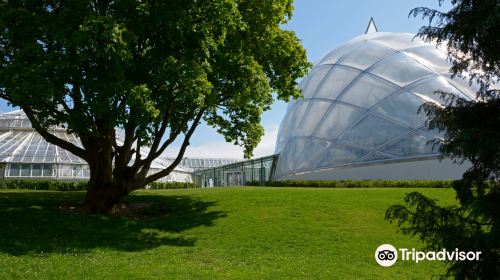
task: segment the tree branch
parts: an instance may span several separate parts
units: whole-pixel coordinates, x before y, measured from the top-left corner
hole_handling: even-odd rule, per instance
[[[161,145],[160,149],[156,151],[151,148],[147,157],[141,160],[136,159],[134,163],[133,168],[134,172],[137,172],[140,167],[145,167],[148,169],[153,160],[162,154],[169,145],[174,142],[177,137],[181,132],[181,128],[188,124],[189,120],[193,116],[195,109],[193,109],[180,123],[179,128],[175,131],[171,132],[168,139]],[[159,138],[162,138],[162,134]]]
[[[42,128],[39,123],[36,119],[33,112],[31,110],[22,108],[26,114],[32,125],[32,126],[46,141],[62,148],[87,161],[88,161],[88,157],[86,151],[72,143],[64,140],[50,133],[45,129]]]
[[[189,144],[190,139],[199,123],[205,111],[201,109],[196,116],[191,127],[186,134],[184,139],[180,150],[176,158],[168,167],[161,171],[157,173],[151,175],[145,178],[140,184],[136,184],[132,185],[130,191],[132,191],[150,183],[170,174],[180,162],[184,156],[185,151]]]
[[[173,113],[174,106],[173,97],[172,99],[169,103],[168,109],[163,118],[162,123],[160,127],[161,128],[156,131],[155,132],[155,138],[150,148],[150,154],[152,153],[156,153],[156,152],[165,132],[167,127],[168,127],[168,123]]]

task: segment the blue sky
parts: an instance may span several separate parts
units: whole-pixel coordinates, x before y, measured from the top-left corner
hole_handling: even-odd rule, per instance
[[[447,10],[451,7],[447,2],[442,7],[438,7],[438,0],[308,0],[296,0],[293,18],[284,28],[295,31],[297,36],[301,39],[311,62],[316,62],[334,48],[351,39],[364,33],[368,24],[370,17],[373,17],[379,30],[385,32],[407,32],[414,33],[427,22],[419,18],[407,17],[412,8],[422,6]],[[225,142],[223,137],[217,134],[215,130],[205,125],[201,125],[194,134],[190,146],[186,152],[186,156],[243,158],[242,148]],[[286,112],[286,103],[278,101],[272,107],[270,111],[263,113],[262,124],[267,132],[261,143],[254,153],[256,158],[272,154],[279,125]],[[4,101],[0,101],[0,111],[4,112],[10,110]],[[175,146],[166,152],[173,156],[177,150]]]

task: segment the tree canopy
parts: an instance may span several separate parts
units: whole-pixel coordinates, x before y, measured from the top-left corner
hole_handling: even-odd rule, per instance
[[[263,133],[259,117],[273,102],[273,94],[284,101],[301,96],[295,82],[305,74],[310,65],[300,41],[293,32],[281,28],[292,17],[292,0],[166,0],[159,1],[121,0],[42,0],[9,0],[0,2],[0,97],[23,109],[36,129],[46,140],[63,148],[89,162],[91,177],[86,200],[93,185],[97,184],[101,190],[95,197],[114,197],[104,204],[110,207],[130,192],[170,173],[180,161],[198,124],[203,121],[212,126],[230,142],[244,146],[246,158],[251,156]],[[152,161],[163,153],[178,137],[182,140],[182,146],[176,159],[169,168],[155,174],[148,174]],[[63,125],[81,139],[83,148],[51,134],[49,128],[54,125]],[[150,146],[148,157],[141,157],[141,147]],[[123,141],[117,141],[117,128],[124,134]]]

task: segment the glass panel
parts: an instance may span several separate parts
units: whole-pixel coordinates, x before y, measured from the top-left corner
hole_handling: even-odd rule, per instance
[[[305,100],[305,101],[298,102],[295,106],[293,112],[291,112],[291,114],[288,125],[288,137],[290,137],[303,134],[303,132],[300,128],[300,124],[302,120],[304,114],[309,104],[309,100]]]
[[[40,164],[33,164],[32,167],[32,176],[34,177],[38,177],[42,176],[42,165]]]
[[[0,147],[0,153],[12,154],[16,148],[18,148],[21,143],[22,143],[27,136],[28,138],[30,133],[22,132],[18,132],[20,133],[16,133],[11,137],[7,137],[6,141],[0,144],[4,144]]]
[[[315,92],[323,80],[325,76],[331,68],[331,67],[332,66],[329,65],[325,66],[318,66],[313,69],[309,76],[308,81],[304,88],[302,93],[303,93],[304,98],[309,98],[314,95]]]
[[[55,158],[56,153],[55,150],[55,146],[53,145],[48,145],[45,155],[44,160],[44,162],[56,162],[56,156]]]
[[[29,120],[22,120],[21,127],[27,128],[31,127],[31,124]]]
[[[433,70],[438,73],[449,72],[451,65],[447,59],[447,54],[440,49],[432,45],[425,45],[421,46],[407,49],[403,52],[407,55],[417,60]]]
[[[291,139],[291,145],[289,145],[287,152],[286,150],[287,156],[287,164],[289,169],[291,170],[295,170],[295,168],[298,163],[298,158],[300,157],[301,153],[304,149],[306,143],[306,139],[302,138]]]
[[[372,42],[368,41],[358,48],[340,60],[338,64],[350,66],[360,69],[364,70],[376,62],[380,60],[390,54],[396,52],[395,50],[391,49],[379,44]]]
[[[390,159],[394,158],[394,157],[378,152],[372,152],[371,154],[364,157],[357,162],[368,162],[382,160]]]
[[[19,175],[21,167],[20,164],[10,164],[9,172],[9,176],[14,177],[20,176]]]
[[[324,115],[327,110],[331,104],[331,102],[315,100],[312,100],[309,107],[304,116],[300,125],[301,129],[298,129],[302,132],[301,135],[307,136],[311,135],[311,134],[316,127],[318,123]]]
[[[22,164],[21,167],[21,172],[20,176],[25,177],[27,177],[31,176],[31,164]]]
[[[275,154],[277,153],[281,153],[281,152],[283,149],[286,143],[286,141],[280,141],[280,142],[276,144],[275,153]]]
[[[360,46],[363,42],[362,41],[359,41],[355,42],[349,42],[340,46],[336,48],[325,57],[319,64],[333,64],[337,62],[341,57]]]
[[[423,135],[413,132],[403,139],[383,150],[384,152],[402,157],[406,157],[418,155],[428,155],[437,154],[437,146],[433,152],[433,143],[427,144],[431,139]]]
[[[278,162],[278,166],[276,172],[276,177],[283,176],[292,174],[295,166],[295,162],[300,155],[300,154],[303,149],[305,142],[303,139],[292,139],[288,141],[288,142],[285,148],[281,154],[280,153],[280,158]]]
[[[458,77],[451,78],[451,75],[447,75],[449,83],[457,88],[463,93],[467,96],[472,99],[476,99],[476,93],[480,90],[480,86],[476,83],[469,84],[469,80]]]
[[[352,147],[348,147],[336,144],[329,148],[321,160],[318,165],[319,168],[326,168],[349,164],[354,162],[361,157],[365,155],[368,151],[357,149]]]
[[[373,111],[388,117],[407,124],[415,128],[419,127],[423,125],[427,119],[424,112],[417,113],[423,101],[414,95],[404,91],[400,93],[393,96],[391,96],[375,107],[374,107]]]
[[[329,73],[327,77],[323,83],[314,96],[315,98],[336,99],[342,91],[361,71],[350,68],[339,66],[335,66]]]
[[[74,163],[84,163],[82,159],[69,152],[67,152],[69,156],[71,162]]]
[[[296,171],[306,171],[315,169],[315,168],[319,161],[325,153],[326,150],[329,145],[329,142],[320,140],[310,139],[304,149],[300,158],[297,162],[296,167]]]
[[[392,55],[382,61],[369,70],[369,72],[382,77],[392,82],[402,86],[406,85],[417,80],[428,76],[435,75],[432,71],[425,67],[421,64],[401,53],[396,54]]]
[[[53,170],[52,170],[53,168],[51,164],[44,164],[43,167],[43,176],[45,177],[49,177],[53,176]]]
[[[74,166],[73,169],[73,177],[78,178],[82,177],[82,168],[79,166]]]
[[[365,112],[363,110],[343,104],[337,103],[328,114],[321,124],[315,136],[330,139],[335,139],[349,126],[357,121]]]
[[[445,103],[439,95],[434,93],[435,91],[440,90],[445,92],[449,92],[460,96],[465,97],[462,93],[455,88],[456,87],[451,86],[447,79],[441,76],[434,76],[417,83],[414,85],[408,87],[407,90],[415,94],[419,97],[426,101],[431,101],[441,103],[439,104]]]
[[[247,162],[248,163],[244,163],[243,168],[244,173],[245,177],[245,185],[248,185],[252,183],[253,173],[252,165],[251,164]]]
[[[377,118],[371,115],[369,115],[354,127],[346,132],[340,139],[344,141],[352,143],[369,148],[370,147],[376,147],[382,145],[391,140],[404,133],[408,132],[411,129],[408,127],[403,127],[395,124],[388,121]]]
[[[410,33],[373,33],[377,35],[372,38],[372,40],[379,43],[394,49],[401,50],[420,45],[425,44],[421,39]]]
[[[84,166],[83,169],[83,177],[87,178],[90,177],[90,169],[89,171],[88,166]]]
[[[56,155],[58,155],[60,162],[65,163],[70,162],[70,160],[67,151],[62,149],[63,148],[55,147],[57,152]]]
[[[63,177],[72,177],[72,167],[67,165],[63,165],[62,167],[61,165],[61,174],[59,174]]]
[[[391,94],[400,89],[400,88],[372,75],[365,74],[358,80],[349,88],[346,91],[340,99],[341,101],[359,106],[366,108],[369,108],[376,104],[379,101]]]
[[[280,125],[280,126],[277,138],[277,142],[282,142],[287,139],[289,132],[289,128],[290,120],[293,114],[293,110],[291,111],[287,111],[287,113],[283,119]]]
[[[303,89],[304,89],[304,88],[307,83],[309,79],[310,75],[305,76],[303,79],[302,78],[298,84],[298,88]]]

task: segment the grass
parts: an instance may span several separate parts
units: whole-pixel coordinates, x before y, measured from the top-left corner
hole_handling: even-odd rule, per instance
[[[442,262],[398,262],[390,268],[379,267],[374,260],[374,251],[380,244],[389,243],[396,247],[423,248],[419,240],[396,233],[397,227],[384,221],[385,210],[394,203],[401,203],[406,193],[416,190],[437,199],[443,204],[455,204],[453,189],[316,189],[294,188],[217,188],[210,189],[138,191],[129,197],[130,202],[153,201],[155,205],[140,215],[142,219],[126,218],[113,218],[97,215],[85,215],[60,211],[57,207],[62,202],[74,202],[82,200],[83,192],[16,191],[0,190],[0,279],[306,279],[428,279],[446,271]]]

